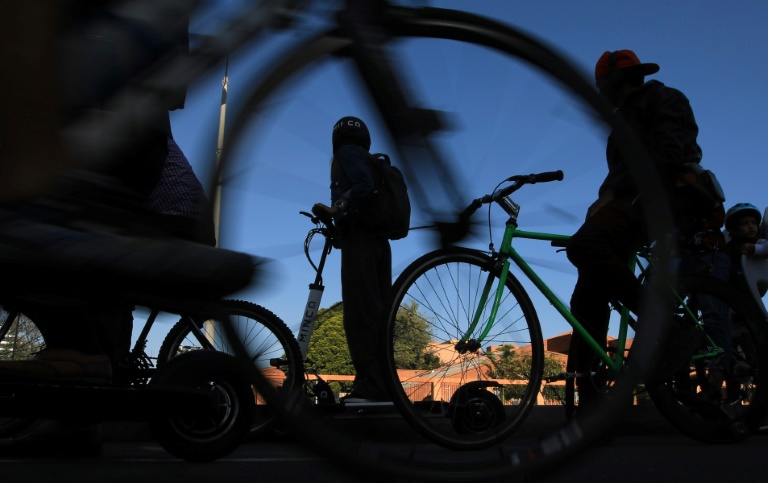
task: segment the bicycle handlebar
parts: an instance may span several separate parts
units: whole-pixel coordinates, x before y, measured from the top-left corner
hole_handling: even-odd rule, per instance
[[[560,181],[564,179],[564,174],[562,170],[544,172],[536,174],[522,175],[515,175],[506,179],[505,182],[515,182],[511,185],[489,195],[487,194],[480,198],[473,200],[467,208],[461,213],[460,218],[465,219],[469,218],[472,214],[484,204],[493,202],[497,202],[519,189],[524,185],[556,181]]]

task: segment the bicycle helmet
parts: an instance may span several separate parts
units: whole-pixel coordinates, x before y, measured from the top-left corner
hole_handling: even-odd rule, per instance
[[[360,146],[369,151],[371,142],[370,134],[366,125],[361,119],[352,116],[348,116],[342,118],[334,124],[332,136],[333,151],[335,152],[342,144],[355,144]]]
[[[725,227],[729,232],[732,231],[732,225],[742,216],[749,214],[757,218],[758,225],[760,222],[762,217],[760,211],[753,205],[749,203],[738,203],[730,208],[726,213],[725,223]]]

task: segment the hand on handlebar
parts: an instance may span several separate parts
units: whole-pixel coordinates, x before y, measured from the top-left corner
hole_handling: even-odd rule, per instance
[[[322,221],[325,225],[329,226],[333,226],[333,220],[334,216],[338,214],[339,210],[337,207],[330,207],[322,203],[316,203],[312,208],[312,213]]]

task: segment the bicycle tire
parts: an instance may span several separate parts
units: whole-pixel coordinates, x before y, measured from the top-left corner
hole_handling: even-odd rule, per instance
[[[241,366],[235,358],[217,351],[196,351],[183,354],[170,360],[159,369],[149,384],[154,384],[204,389],[210,393],[212,402],[210,410],[203,413],[195,412],[180,408],[172,414],[163,414],[148,422],[152,433],[159,443],[172,455],[193,462],[213,461],[231,453],[243,442],[254,417],[251,388],[241,370]]]
[[[647,384],[648,393],[660,413],[680,432],[697,440],[708,443],[731,443],[741,441],[757,431],[765,420],[768,407],[768,391],[767,382],[768,336],[765,321],[753,302],[735,287],[706,275],[691,275],[682,277],[679,282],[679,295],[689,301],[694,293],[716,297],[728,306],[734,335],[733,363],[735,368],[725,382],[725,395],[721,394],[719,388],[713,399],[705,398],[704,390],[709,372],[705,362],[690,361],[675,375],[655,384]],[[701,311],[696,315],[701,318]]]
[[[551,470],[596,439],[612,425],[632,396],[635,386],[647,371],[655,351],[655,342],[664,334],[650,323],[643,336],[636,336],[636,368],[617,381],[612,390],[616,395],[593,412],[575,418],[540,437],[509,445],[504,443],[476,452],[463,452],[460,458],[450,449],[447,453],[415,446],[391,449],[382,444],[361,442],[333,432],[306,407],[306,398],[297,391],[279,394],[260,378],[257,370],[251,371],[254,384],[276,405],[282,417],[311,448],[332,458],[344,460],[344,466],[378,474],[382,478],[407,477],[421,481],[463,481],[521,476],[525,478]],[[520,60],[556,80],[570,93],[586,104],[599,120],[611,126],[638,186],[647,197],[642,209],[652,238],[662,240],[672,225],[670,212],[656,172],[643,146],[625,121],[613,114],[612,106],[595,91],[594,86],[557,53],[520,31],[487,18],[468,13],[432,8],[417,9],[394,7],[381,15],[387,38],[417,38],[455,40],[487,48],[511,59]],[[269,98],[308,68],[323,60],[345,57],[354,41],[336,29],[331,29],[278,54],[276,64],[258,81],[232,123],[227,146],[224,150],[217,179],[228,179],[223,174],[240,138],[254,140],[246,135],[246,129],[254,126],[254,118],[269,112]],[[644,306],[644,316],[653,319],[665,316],[652,296]],[[247,357],[245,349],[233,344],[239,358]],[[653,278],[663,281],[668,273],[662,268]],[[397,132],[396,126],[388,123],[390,134]],[[229,330],[229,337],[236,337],[236,332]],[[641,337],[650,342],[642,344]]]
[[[457,248],[435,250],[419,258],[404,270],[393,286],[393,300],[387,322],[384,352],[386,358],[390,393],[404,418],[429,440],[453,449],[475,449],[489,446],[503,440],[522,424],[536,401],[543,375],[544,348],[538,317],[530,298],[518,280],[509,272],[496,318],[489,332],[483,336],[501,270],[496,260],[479,251]],[[494,279],[490,297],[482,308],[481,323],[470,329],[478,302],[488,278]],[[416,367],[413,354],[420,355],[422,367]]]
[[[248,350],[250,363],[260,367],[274,386],[290,392],[294,387],[301,387],[304,380],[303,363],[299,347],[291,331],[281,319],[266,309],[250,302],[235,300],[223,301],[222,310],[232,323],[242,329],[241,335],[245,337]],[[158,369],[181,354],[201,350],[203,345],[192,328],[192,322],[199,329],[203,330],[207,321],[183,318],[170,329],[159,350],[157,362]],[[256,393],[256,416],[251,428],[251,436],[255,436],[270,428],[274,420],[272,411],[268,409],[262,397]],[[227,338],[222,335],[220,323],[213,322],[213,339],[214,349],[223,353],[232,354]]]

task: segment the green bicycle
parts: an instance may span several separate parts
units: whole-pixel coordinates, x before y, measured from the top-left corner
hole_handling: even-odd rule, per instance
[[[511,244],[515,238],[544,241],[562,247],[569,236],[518,230],[519,205],[507,196],[528,184],[563,180],[562,171],[509,177],[510,186],[473,201],[463,214],[468,217],[484,204],[496,203],[509,215],[500,248],[489,252],[459,247],[442,248],[424,255],[407,267],[395,282],[385,338],[385,348],[391,392],[403,416],[426,437],[442,445],[456,449],[487,446],[504,441],[524,422],[539,394],[544,374],[545,353],[539,320],[530,296],[509,268],[513,262],[579,336],[587,340],[595,356],[595,372],[602,372],[606,387],[606,398],[610,398],[610,389],[632,367],[627,335],[636,322],[628,310],[615,303],[615,309],[620,313],[616,345],[610,350],[593,338]],[[669,345],[662,349],[654,383],[647,386],[657,408],[681,431],[703,441],[721,442],[742,439],[758,427],[765,413],[766,339],[759,314],[747,297],[718,280],[702,275],[679,276],[674,288],[670,286],[672,313],[663,322],[673,328],[672,333],[700,333],[695,353],[684,355],[667,354]],[[741,372],[729,382],[729,400],[718,405],[704,403],[697,396],[706,377],[706,362],[720,356],[725,349],[719,347],[703,332],[702,313],[696,302],[701,294],[719,298],[730,308],[735,339],[733,353]],[[648,252],[640,251],[629,263],[645,280],[653,267]],[[587,376],[563,372],[548,381]]]

